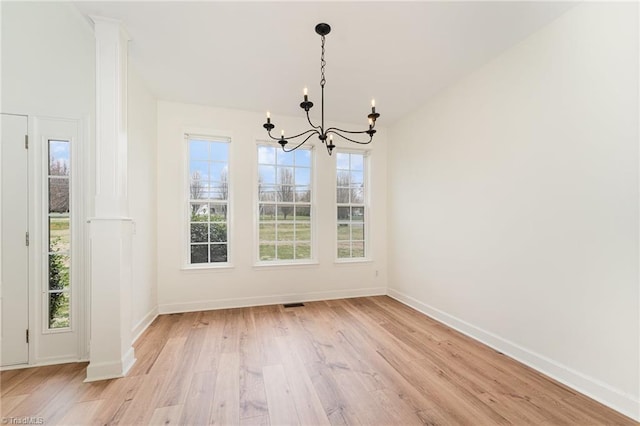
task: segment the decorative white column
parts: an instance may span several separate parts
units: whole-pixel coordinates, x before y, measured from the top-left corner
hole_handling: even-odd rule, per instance
[[[85,382],[124,376],[135,362],[131,331],[132,241],[133,222],[128,216],[127,170],[127,44],[129,39],[120,22],[114,20],[92,16],[96,40],[96,124],[95,147],[95,215],[90,220],[91,250],[91,316],[90,361]]]

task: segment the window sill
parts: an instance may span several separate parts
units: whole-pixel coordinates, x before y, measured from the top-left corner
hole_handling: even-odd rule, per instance
[[[336,259],[334,260],[334,264],[338,264],[339,265],[341,264],[346,265],[351,264],[368,263],[372,263],[374,259],[368,258],[346,258],[344,259]]]
[[[229,270],[235,268],[233,264],[227,264],[216,265],[208,264],[202,266],[190,265],[186,265],[180,268],[181,271],[190,272],[198,272],[198,271],[202,272],[207,271],[224,271]]]
[[[254,269],[272,269],[270,268],[277,269],[288,268],[311,267],[318,266],[320,262],[311,260],[312,261],[296,262],[258,262],[253,265]]]

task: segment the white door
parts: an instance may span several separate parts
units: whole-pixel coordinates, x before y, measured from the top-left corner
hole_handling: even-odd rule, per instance
[[[0,147],[1,169],[1,246],[0,250],[1,260],[1,311],[2,327],[1,357],[0,364],[4,366],[28,363],[28,347],[27,336],[29,312],[28,277],[28,174],[28,156],[25,142],[28,128],[26,116],[2,114]]]

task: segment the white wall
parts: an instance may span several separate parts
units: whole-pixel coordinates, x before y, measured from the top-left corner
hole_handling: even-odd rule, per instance
[[[71,3],[49,2],[1,2],[2,22],[2,112],[33,115],[45,115],[70,118],[81,118],[93,114],[95,107],[95,45],[92,28],[88,22]]]
[[[157,101],[135,70],[129,64],[128,77],[128,186],[129,214],[134,222],[135,232],[132,243],[132,334],[135,338],[153,319],[157,313],[156,238],[156,203],[157,119]]]
[[[373,262],[335,265],[335,203],[333,160],[322,146],[315,150],[316,170],[317,265],[255,267],[255,243],[254,231],[256,206],[254,199],[257,171],[256,141],[266,137],[262,124],[265,120],[264,114],[259,113],[159,101],[158,106],[158,297],[160,312],[208,309],[218,307],[276,303],[287,301],[320,299],[384,293],[386,284],[386,142],[384,131],[380,131],[372,144],[372,207],[370,235],[372,239]],[[231,218],[231,252],[233,268],[213,270],[184,270],[183,260],[186,243],[185,210],[186,145],[184,131],[212,130],[214,134],[231,136],[230,156]],[[305,130],[309,125],[301,118],[279,118],[274,115],[274,121],[291,132],[296,129]]]
[[[588,3],[575,6],[563,16],[447,90],[389,130],[389,142],[395,149],[389,152],[389,278],[390,294],[506,352],[627,414],[640,418],[639,404],[640,322],[638,278],[638,171],[638,4]]]

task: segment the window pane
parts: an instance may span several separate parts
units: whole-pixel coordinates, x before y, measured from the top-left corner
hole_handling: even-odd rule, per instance
[[[364,207],[352,207],[351,212],[351,220],[354,221],[364,221]]]
[[[70,259],[68,255],[60,254],[49,254],[49,290],[63,290],[69,288],[70,280]]]
[[[336,183],[337,187],[349,187],[350,185],[350,173],[347,171],[338,171],[336,175]]]
[[[70,312],[69,308],[70,306],[69,293],[65,292],[60,292],[58,293],[50,293],[49,296],[49,321],[48,321],[50,329],[66,328],[70,326]]]
[[[191,223],[191,238],[190,240],[192,243],[197,242],[208,242],[208,224],[196,223]]]
[[[311,151],[309,150],[304,149],[300,149],[295,151],[295,162],[296,166],[303,167],[311,167]]]
[[[338,254],[338,258],[349,258],[350,256],[350,244],[349,240],[344,242],[340,241],[339,243],[338,241],[338,248],[337,252]]]
[[[210,168],[210,180],[217,182],[227,182],[228,169],[226,163],[212,162]]]
[[[337,210],[337,219],[340,221],[346,221],[350,219],[350,207],[338,207]]]
[[[275,220],[276,216],[275,217],[276,207],[274,204],[260,204],[259,209],[259,220],[261,221],[265,221],[269,220],[270,221]]]
[[[281,185],[294,185],[294,175],[293,168],[287,167],[278,167],[277,170],[277,183]]]
[[[190,175],[189,175],[192,180],[200,180],[209,181],[209,161],[200,161],[194,160],[190,162]]]
[[[364,155],[358,154],[351,154],[350,157],[351,162],[350,165],[350,169],[354,171],[363,171],[364,169]]]
[[[208,195],[206,192],[208,188],[206,181],[203,181],[199,173],[193,174],[190,180],[189,195],[190,199],[202,199],[207,197]]]
[[[264,241],[275,241],[276,237],[276,225],[272,223],[267,223],[269,224],[260,224],[259,227],[259,238],[261,242]]]
[[[277,253],[277,258],[283,260],[290,260],[294,259],[294,244],[292,243],[288,243],[286,244],[278,244]]]
[[[265,244],[261,243],[259,248],[259,252],[260,260],[263,261],[275,260],[275,244]]]
[[[272,185],[276,184],[276,168],[272,166],[259,166],[259,183],[263,185]]]
[[[221,204],[211,203],[209,205],[210,217],[210,221],[215,222],[226,222],[227,218],[227,204]]]
[[[69,217],[49,217],[49,252],[56,252],[60,251],[67,252],[70,250],[70,231],[69,227],[70,221]]]
[[[211,150],[210,155],[210,159],[213,160],[228,163],[228,156],[229,144],[224,142],[214,142],[209,144]]]
[[[350,238],[350,225],[346,224],[338,224],[338,231],[337,236],[338,234],[338,240],[347,240],[347,242]]]
[[[217,200],[228,200],[228,186],[227,182],[219,182],[211,185],[211,192],[210,199]]]
[[[208,145],[210,144],[206,141],[190,141],[189,148],[189,156],[190,162],[194,160],[207,160],[209,157],[209,150]]]
[[[364,243],[363,241],[356,241],[352,242],[352,250],[351,257],[355,258],[358,257],[364,257],[365,254]]]
[[[209,227],[210,231],[210,242],[227,242],[227,227],[226,223],[211,223]]]
[[[269,201],[273,202],[276,201],[277,187],[272,185],[260,185],[259,188],[259,200],[262,201]]]
[[[353,188],[350,190],[350,194],[351,198],[350,202],[354,204],[363,204],[364,202],[364,189],[362,188]]]
[[[258,164],[271,164],[275,165],[276,153],[276,148],[272,147],[260,146],[258,149]]]
[[[364,239],[364,225],[362,224],[354,224],[352,225],[351,226],[351,239],[354,240],[358,240],[363,241]]]
[[[293,202],[294,200],[294,186],[286,185],[282,185],[278,187],[277,192],[277,201],[282,202]]]
[[[69,213],[69,178],[49,178],[49,213]]]
[[[208,263],[208,244],[200,244],[198,245],[191,245],[190,250],[191,251],[190,256],[190,262],[193,264],[204,263]]]
[[[227,244],[210,244],[210,262],[227,262]]]
[[[311,227],[309,223],[296,223],[295,226],[296,240],[299,241],[310,241],[311,239]]]
[[[336,153],[336,168],[338,169],[347,170],[350,168],[349,165],[349,154],[345,153]]]
[[[70,143],[67,141],[61,141],[49,140],[49,175],[62,176],[69,176],[70,160]]]
[[[300,243],[295,245],[295,255],[296,259],[310,259],[311,257],[311,247],[309,243]]]
[[[294,209],[293,205],[286,205],[284,206],[278,206],[277,209],[277,219],[280,220],[294,220],[293,215]]]
[[[311,169],[307,168],[296,168],[295,171],[295,184],[298,185],[309,185],[311,181]]]
[[[350,175],[350,185],[353,187],[361,187],[363,184],[363,172],[359,171],[352,171]]]
[[[293,165],[294,163],[294,153],[292,152],[286,152],[279,149],[275,152],[277,152],[276,157],[276,161],[278,165]]]
[[[342,203],[344,204],[349,203],[349,199],[350,189],[346,188],[338,188],[337,191],[337,203]]]
[[[277,241],[294,241],[294,223],[279,223],[277,226]]]
[[[295,201],[298,202],[310,202],[311,200],[311,194],[310,187],[308,186],[296,186],[295,189]]]
[[[208,218],[209,205],[205,203],[190,203],[191,222],[207,222]]]
[[[295,209],[295,220],[298,221],[310,221],[310,207],[308,206],[296,206]]]

